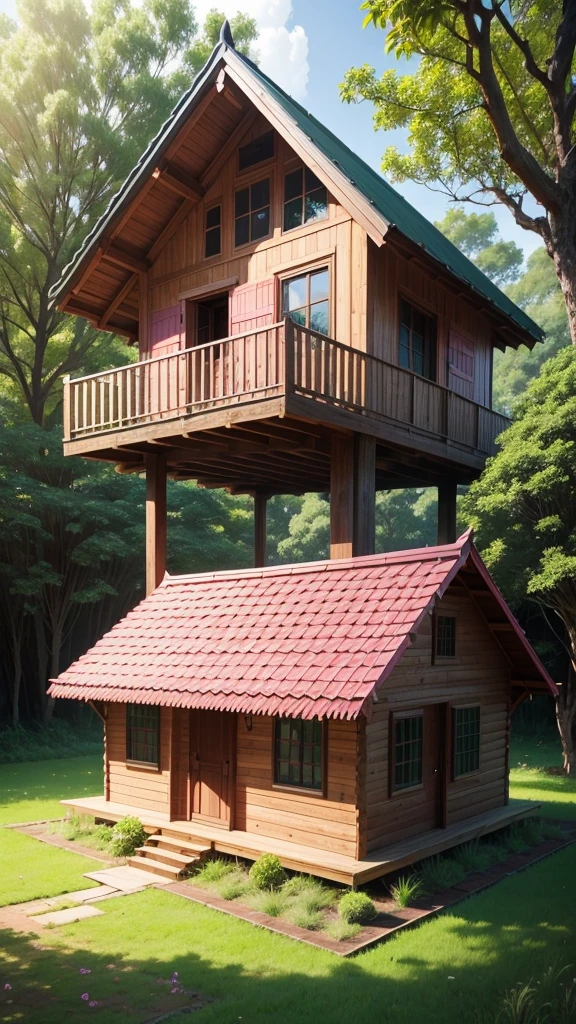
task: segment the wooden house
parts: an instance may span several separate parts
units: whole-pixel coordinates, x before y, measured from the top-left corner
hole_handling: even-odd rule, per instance
[[[354,883],[375,876],[399,862],[509,820],[523,811],[507,803],[507,736],[510,708],[529,691],[553,686],[491,582],[468,537],[456,542],[456,487],[478,476],[508,420],[490,408],[493,349],[538,342],[540,329],[387,183],[235,49],[226,24],[219,45],[79,250],[53,292],[60,307],[128,340],[139,353],[127,366],[64,382],[64,452],[113,462],[121,472],[147,475],[147,599],[52,686],[52,694],[90,700],[107,723],[104,797],[74,804],[111,821],[132,809],[161,834],[141,856],[169,875],[204,847],[253,856],[265,849],[277,851],[286,864]],[[165,579],[167,476],[255,496],[254,572]],[[330,492],[331,562],[311,566],[265,569],[267,500],[272,494]],[[377,489],[435,485],[439,494],[438,549],[374,556],[374,502]]]

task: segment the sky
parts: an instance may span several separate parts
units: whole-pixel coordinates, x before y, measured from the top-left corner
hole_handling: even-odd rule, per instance
[[[384,33],[371,27],[362,28],[363,14],[359,9],[361,0],[198,0],[194,3],[199,23],[209,9],[216,7],[231,18],[239,9],[255,18],[259,31],[257,47],[261,69],[300,102],[376,170],[380,171],[381,156],[388,145],[397,145],[402,151],[407,149],[405,132],[401,131],[375,132],[372,123],[372,109],[369,104],[345,105],[340,101],[338,87],[348,67],[369,63],[380,74],[386,69],[397,65],[395,58],[384,53]],[[440,220],[451,205],[446,197],[423,186],[407,182],[395,186],[419,211],[431,220]],[[502,237],[516,242],[527,254],[540,244],[537,236],[518,227],[504,207],[496,206],[490,209],[495,213]],[[15,0],[0,0],[0,10],[15,18]],[[468,204],[469,212],[479,208]]]

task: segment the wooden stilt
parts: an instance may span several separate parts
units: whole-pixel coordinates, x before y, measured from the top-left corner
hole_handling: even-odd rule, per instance
[[[330,489],[330,559],[351,557],[353,553],[354,467],[354,436],[333,434],[331,441]]]
[[[150,594],[162,582],[166,569],[166,461],[164,455],[148,454],[146,458],[146,595]]]
[[[438,516],[437,539],[439,545],[455,543],[456,539],[457,525],[456,521],[457,495],[457,485],[455,481],[449,480],[441,482],[438,486]]]
[[[353,555],[366,555],[373,554],[375,550],[375,496],[376,448],[375,438],[362,434],[356,434],[355,441],[355,468],[354,521]]]
[[[267,509],[268,493],[257,490],[254,494],[254,567],[262,567],[266,565],[267,557]]]

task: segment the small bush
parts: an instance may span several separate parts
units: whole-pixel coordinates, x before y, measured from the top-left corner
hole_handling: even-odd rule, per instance
[[[112,855],[118,857],[126,857],[132,855],[136,849],[144,843],[146,839],[146,833],[142,824],[137,817],[128,816],[113,826],[108,849]]]
[[[377,911],[373,902],[367,894],[362,892],[349,891],[342,896],[338,905],[338,913],[348,924],[365,924],[374,919],[377,915]]]
[[[535,846],[540,844],[544,839],[544,829],[542,820],[538,818],[528,818],[519,825],[519,832],[523,840],[530,846]]]
[[[390,892],[393,899],[397,906],[401,908],[406,908],[424,893],[424,885],[422,879],[413,874],[409,876],[403,876],[398,878],[397,882],[390,887]]]
[[[528,849],[528,845],[525,839],[522,829],[517,825],[512,825],[504,833],[502,839],[503,844],[508,852],[515,854],[524,852]]]
[[[278,917],[282,915],[286,909],[287,904],[287,900],[282,890],[258,890],[249,897],[247,901],[249,906],[253,909],[272,917]]]
[[[478,841],[476,840],[461,845],[453,851],[453,857],[456,862],[460,864],[466,873],[484,871],[489,867],[490,861],[489,857],[485,851],[480,847]]]
[[[304,886],[296,894],[291,897],[301,908],[305,908],[310,912],[322,910],[332,906],[335,901],[335,893],[317,881],[311,879],[311,883]],[[288,882],[282,887],[282,891],[286,896],[290,897],[290,888],[287,892]]]
[[[350,924],[341,918],[337,918],[329,922],[324,929],[325,933],[337,941],[342,941],[354,938],[361,930],[360,924]]]
[[[441,892],[461,882],[466,875],[462,865],[451,859],[439,856],[435,856],[420,863],[419,874],[426,892],[431,893]]]
[[[285,882],[286,875],[278,857],[271,854],[264,854],[255,861],[251,867],[249,873],[250,880],[254,887],[261,890],[268,889],[277,889]]]
[[[315,889],[318,884],[317,879],[310,875],[296,874],[291,877],[283,884],[282,889],[284,893],[287,897],[293,897],[298,896],[302,893],[310,889]]]
[[[219,858],[208,860],[198,869],[193,878],[193,882],[203,887],[210,887],[219,882],[226,876],[234,871],[234,863]]]
[[[248,887],[248,880],[247,876],[243,871],[235,870],[224,875],[219,882],[213,883],[213,887],[219,896],[225,900],[234,900],[239,898],[245,894]]]

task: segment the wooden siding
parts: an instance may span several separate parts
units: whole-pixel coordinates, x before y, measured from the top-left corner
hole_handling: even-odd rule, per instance
[[[326,797],[273,785],[273,718],[266,716],[252,716],[252,731],[247,730],[243,715],[238,717],[235,829],[278,839],[306,845],[353,857],[357,854],[357,812],[356,808],[358,745],[357,724],[332,720],[327,723],[326,777]]]
[[[379,249],[369,240],[367,278],[368,298],[367,319],[368,325],[367,350],[384,360],[398,364],[398,335],[399,297],[403,297],[437,318],[437,348],[436,379],[439,384],[448,386],[448,348],[450,331],[454,330],[474,344],[474,386],[472,398],[477,403],[491,407],[491,393],[493,340],[489,322],[466,297],[458,294],[455,281],[451,291],[417,260],[408,259],[390,245],[386,243]]]
[[[470,598],[449,591],[439,606],[441,613],[457,615],[457,651],[454,659],[439,659],[432,665],[432,621],[428,617],[415,640],[381,689],[366,729],[366,785],[364,799],[360,804],[360,820],[365,824],[360,839],[360,854],[416,835],[430,827],[426,791],[422,788],[401,791],[389,797],[389,750],[388,735],[391,712],[425,708],[430,705],[452,705],[479,704],[481,709],[481,743],[479,772],[453,781],[450,736],[447,763],[446,821],[448,826],[469,817],[503,805],[507,802],[507,731],[510,666]]]
[[[134,807],[156,812],[169,813],[170,750],[171,746],[171,708],[160,708],[160,736],[159,747],[160,769],[156,770],[137,767],[126,763],[126,704],[109,704],[107,708],[106,731],[106,748],[108,760],[110,800],[127,804]]]

